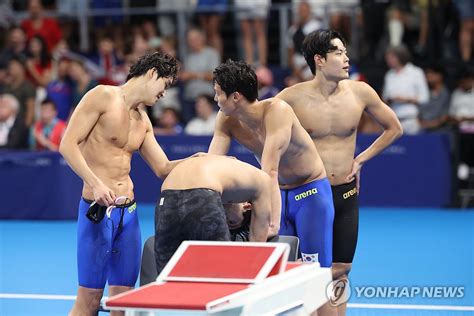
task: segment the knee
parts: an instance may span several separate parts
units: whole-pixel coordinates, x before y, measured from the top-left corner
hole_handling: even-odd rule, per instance
[[[333,280],[337,280],[346,279],[348,278],[348,274],[350,273],[352,265],[351,263],[333,263],[332,268],[332,272]]]

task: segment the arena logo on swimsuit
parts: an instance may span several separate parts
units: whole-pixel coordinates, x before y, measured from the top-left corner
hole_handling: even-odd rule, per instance
[[[295,196],[295,200],[298,201],[307,197],[311,195],[317,194],[318,192],[316,188],[315,188],[308,190]]]
[[[352,196],[357,193],[357,189],[355,188],[354,188],[349,191],[343,194],[343,198],[346,199],[350,197],[351,196]]]

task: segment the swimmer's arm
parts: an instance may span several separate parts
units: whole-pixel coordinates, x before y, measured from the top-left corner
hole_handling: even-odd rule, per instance
[[[358,91],[358,94],[364,104],[366,104],[365,110],[379,125],[383,127],[383,132],[366,150],[359,154],[356,158],[357,161],[362,164],[378,154],[386,148],[402,135],[403,131],[400,123],[396,115],[391,108],[386,105],[380,98],[373,88],[364,83],[359,82],[360,87],[356,87],[355,91]]]
[[[98,187],[99,191],[97,197],[102,205],[106,205],[113,204],[115,196],[92,171],[87,164],[79,148],[79,144],[85,140],[90,133],[102,114],[106,112],[107,105],[102,100],[108,99],[109,97],[103,87],[99,86],[90,91],[83,97],[73,113],[71,117],[60,144],[59,151],[70,166],[78,176],[95,191]]]
[[[271,229],[269,230],[272,218],[271,202],[271,198],[270,194],[271,190],[271,181],[269,177],[267,177],[266,185],[262,189],[262,193],[256,200],[252,202],[252,211],[250,224],[249,239],[251,241],[265,242],[268,238],[270,232],[271,234]],[[277,231],[275,235],[278,233]]]
[[[231,135],[226,125],[226,121],[225,114],[219,111],[216,118],[215,128],[212,140],[209,147],[208,152],[209,154],[222,155],[226,155],[229,150],[231,142]]]
[[[264,123],[266,135],[261,162],[262,170],[266,172],[271,178],[271,194],[272,216],[270,235],[276,235],[279,231],[281,211],[281,199],[278,178],[278,170],[281,157],[288,147],[290,141],[292,125],[294,115],[290,107],[286,105],[283,101],[274,101],[271,106],[273,108],[267,112],[264,118]]]
[[[142,144],[139,149],[140,154],[150,167],[157,176],[162,179],[165,179],[174,167],[185,159],[170,161],[161,147],[158,143],[153,132],[153,128],[151,122],[146,114],[144,115],[147,125],[147,129],[144,140]]]

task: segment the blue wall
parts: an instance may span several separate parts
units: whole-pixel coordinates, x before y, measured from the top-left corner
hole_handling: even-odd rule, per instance
[[[440,207],[449,205],[451,194],[451,174],[450,141],[449,134],[430,134],[417,136],[404,136],[378,156],[366,164],[362,169],[360,202],[362,206],[401,206],[424,207]],[[58,153],[2,152],[0,156],[0,218],[30,219],[34,218],[49,219],[66,219],[75,218],[82,187],[82,182],[67,165]],[[135,186],[135,197],[138,202],[155,203],[159,195],[161,182],[137,153],[133,158],[131,176]],[[210,141],[209,137],[159,137],[158,141],[170,159],[180,159],[199,151],[206,152]],[[257,166],[256,160],[250,152],[234,142],[229,154]],[[357,142],[357,151],[364,150],[376,137],[360,135]]]

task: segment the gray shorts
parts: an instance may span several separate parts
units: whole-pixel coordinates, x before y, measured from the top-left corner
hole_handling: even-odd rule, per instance
[[[157,270],[159,274],[182,242],[186,240],[229,241],[230,241],[230,234],[224,208],[222,204],[220,193],[209,189],[200,189],[174,190],[166,190],[161,193],[161,197],[157,204],[155,212],[155,255]]]
[[[270,4],[270,0],[235,0],[234,3],[235,7],[237,10],[236,16],[238,20],[255,19],[266,19],[267,17]]]

